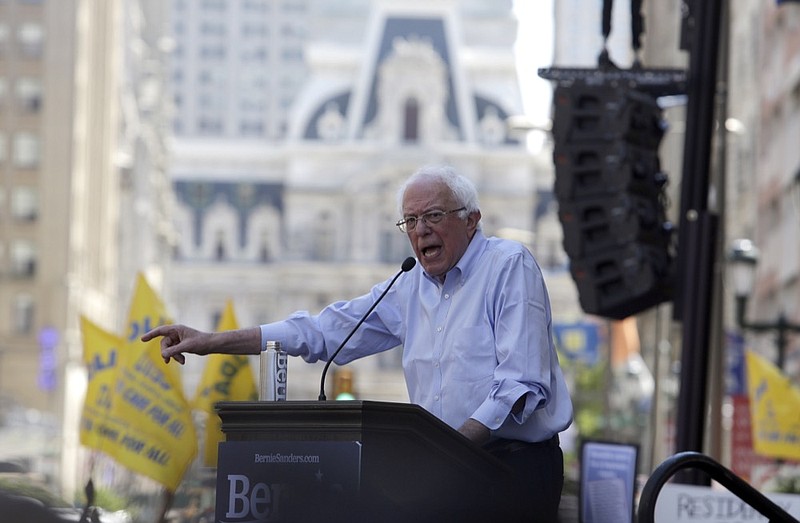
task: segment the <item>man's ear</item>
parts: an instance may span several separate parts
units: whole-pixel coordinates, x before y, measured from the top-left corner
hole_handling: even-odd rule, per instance
[[[467,219],[467,223],[468,229],[471,233],[475,231],[481,218],[481,214],[480,210],[477,210],[468,214]]]

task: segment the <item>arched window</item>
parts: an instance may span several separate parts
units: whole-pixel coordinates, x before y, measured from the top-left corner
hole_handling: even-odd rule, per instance
[[[215,237],[215,256],[216,260],[221,261],[226,258],[225,237],[225,232],[222,230],[217,230]]]
[[[215,261],[239,260],[239,235],[238,216],[225,195],[219,194],[211,205],[206,208],[202,221],[201,257],[206,260]]]
[[[269,244],[269,236],[266,231],[262,231],[259,236],[259,245],[258,258],[260,262],[264,263],[269,262],[271,257],[270,253]]]
[[[334,219],[332,215],[329,211],[323,211],[317,214],[314,226],[313,234],[312,255],[312,259],[317,260],[329,261],[334,259],[335,255],[335,234]]]
[[[419,123],[419,104],[415,98],[408,98],[404,106],[404,130],[403,137],[406,142],[416,142],[419,137],[419,131],[418,127]]]
[[[282,219],[279,211],[274,207],[266,205],[260,205],[249,214],[247,221],[247,237],[245,251],[243,255],[244,259],[261,263],[269,263],[280,259],[281,247],[281,223]]]

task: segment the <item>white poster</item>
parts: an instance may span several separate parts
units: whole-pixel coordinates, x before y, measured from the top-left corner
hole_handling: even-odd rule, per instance
[[[702,522],[706,523],[715,522],[738,523],[766,522],[767,518],[763,517],[758,511],[723,487],[709,487],[675,484],[666,484],[659,493],[655,509],[655,522]],[[765,493],[766,497],[795,518],[800,518],[800,495],[786,494]]]

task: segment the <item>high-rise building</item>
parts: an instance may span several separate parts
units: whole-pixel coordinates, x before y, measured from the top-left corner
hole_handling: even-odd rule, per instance
[[[302,88],[307,72],[303,49],[308,37],[309,0],[247,0],[232,2],[224,0],[173,0],[171,4],[172,30],[175,42],[171,71],[174,107],[173,126],[177,137],[212,137],[216,139],[236,139],[251,138],[262,142],[282,139],[286,134],[290,107],[298,91]]]
[[[119,331],[136,271],[146,271],[156,277],[165,249],[156,246],[166,242],[169,232],[162,205],[145,205],[167,195],[164,130],[158,127],[164,59],[163,32],[159,35],[159,2],[137,1],[13,0],[0,2],[0,280],[0,420],[18,420],[0,425],[0,459],[16,459],[28,464],[30,470],[52,478],[54,490],[72,496],[79,468],[77,422],[86,382],[78,317],[83,314],[112,331]],[[19,412],[38,412],[37,418],[19,416]],[[42,419],[41,426],[30,426],[30,419]],[[128,232],[139,231],[135,239]]]

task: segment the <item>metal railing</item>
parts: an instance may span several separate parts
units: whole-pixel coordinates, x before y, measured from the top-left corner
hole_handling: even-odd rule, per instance
[[[638,507],[638,523],[654,523],[655,508],[658,495],[662,488],[676,472],[683,469],[694,468],[701,470],[760,513],[771,523],[799,523],[796,519],[764,495],[731,471],[708,456],[697,452],[681,452],[670,457],[657,467],[646,483],[642,491]]]

